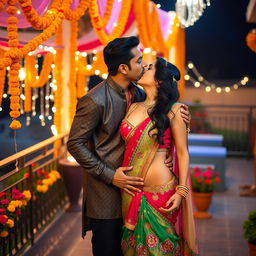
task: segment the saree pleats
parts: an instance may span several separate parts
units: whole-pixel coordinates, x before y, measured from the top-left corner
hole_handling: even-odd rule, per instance
[[[142,192],[136,193],[134,197],[122,191],[122,209],[124,224],[122,242],[122,249],[125,256],[156,256],[160,255],[177,256],[197,256],[198,254],[192,205],[191,192],[188,195],[186,199],[183,199],[180,209],[168,215],[162,213],[159,209],[161,207],[165,208],[165,204],[168,200],[175,192],[175,188],[177,184],[179,175],[178,161],[174,162],[173,179],[166,184],[159,191],[159,186],[156,186],[156,191],[147,190],[147,186],[142,188]],[[123,166],[133,166],[133,169],[126,174],[145,178],[146,174],[159,146],[155,139],[148,135],[153,122],[148,118],[132,129],[126,141],[126,148],[124,157]],[[175,151],[173,147],[170,151],[175,155]]]

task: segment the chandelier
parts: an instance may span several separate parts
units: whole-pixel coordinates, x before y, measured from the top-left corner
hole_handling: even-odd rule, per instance
[[[210,0],[206,0],[206,4],[204,1],[205,0],[177,0],[176,5],[176,12],[178,16],[180,22],[184,27],[188,27],[193,25],[199,18],[202,14],[206,6],[210,6]]]

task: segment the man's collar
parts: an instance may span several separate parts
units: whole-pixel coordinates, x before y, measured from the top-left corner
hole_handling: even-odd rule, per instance
[[[108,76],[106,80],[108,85],[112,88],[118,93],[123,96],[125,96],[125,89],[123,88],[119,85],[109,76]],[[128,88],[129,90],[135,86],[136,85],[132,82],[131,82]]]

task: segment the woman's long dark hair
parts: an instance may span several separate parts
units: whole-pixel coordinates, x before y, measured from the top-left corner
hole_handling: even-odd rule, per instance
[[[158,133],[156,134],[156,138],[159,144],[163,144],[163,136],[165,131],[169,126],[170,124],[168,116],[167,116],[172,106],[179,98],[179,94],[176,81],[180,80],[180,72],[176,66],[168,62],[164,59],[160,57],[157,57],[155,68],[155,79],[159,84],[155,106],[152,109],[149,114],[150,117],[153,122],[153,126],[149,132],[156,128],[157,128]]]

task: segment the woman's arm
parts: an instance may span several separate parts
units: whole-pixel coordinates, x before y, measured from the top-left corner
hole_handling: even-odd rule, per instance
[[[171,129],[173,137],[177,155],[179,167],[179,185],[183,185],[187,186],[187,181],[189,166],[188,140],[186,128],[186,124],[185,124],[180,111],[179,110],[181,106],[181,104],[175,104],[170,115],[170,121]]]
[[[175,104],[172,109],[169,115],[172,134],[176,150],[178,160],[179,170],[179,185],[183,185],[183,186],[187,187],[187,181],[189,165],[189,158],[187,141],[187,137],[186,124],[185,124],[180,111],[181,104]],[[165,213],[169,213],[174,211],[178,209],[181,203],[182,197],[180,194],[176,192],[167,202],[166,204],[166,208],[160,208],[159,210]]]

